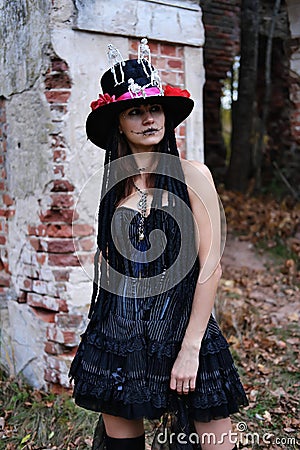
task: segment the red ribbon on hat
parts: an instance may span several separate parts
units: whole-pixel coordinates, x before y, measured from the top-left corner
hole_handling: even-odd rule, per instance
[[[187,90],[183,90],[179,88],[173,87],[169,85],[166,85],[164,88],[164,96],[178,96],[185,97],[189,98],[191,94]]]
[[[94,110],[100,107],[105,105],[116,101],[115,96],[116,95],[111,96],[107,93],[103,94],[99,94],[99,98],[96,100],[91,102],[90,107]]]

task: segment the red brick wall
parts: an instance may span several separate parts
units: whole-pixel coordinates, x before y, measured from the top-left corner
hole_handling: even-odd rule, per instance
[[[167,84],[184,89],[185,87],[184,52],[183,46],[156,42],[149,42],[149,46],[151,51],[151,61],[154,67],[158,69],[161,77],[163,86]],[[185,124],[183,123],[177,127],[176,131],[177,145],[182,157],[185,157],[186,152],[185,139]],[[138,46],[141,40],[132,39],[130,42],[130,51],[129,58],[137,58],[138,52]]]
[[[226,153],[222,135],[222,129],[220,113],[220,100],[222,93],[223,80],[227,77],[227,73],[231,68],[235,56],[239,54],[240,12],[240,0],[202,0],[201,5],[203,13],[203,22],[205,30],[204,61],[205,73],[206,81],[204,87],[204,131],[205,161],[215,174],[218,169],[222,171],[224,168]]]
[[[30,261],[24,262],[24,276],[22,292],[18,301],[28,304],[40,319],[48,323],[48,329],[45,338],[45,379],[50,385],[52,389],[59,389],[61,385],[67,387],[68,383],[67,375],[69,363],[73,356],[75,347],[78,342],[78,328],[83,319],[82,315],[70,314],[67,302],[67,284],[72,268],[79,266],[78,252],[84,258],[91,260],[94,256],[90,253],[93,248],[95,239],[95,231],[91,225],[82,223],[75,209],[75,188],[66,176],[65,170],[71,150],[67,146],[66,141],[62,133],[62,123],[68,110],[68,100],[71,94],[72,82],[66,62],[53,55],[51,59],[51,64],[44,80],[45,92],[52,118],[52,131],[50,135],[52,154],[53,180],[48,187],[48,192],[49,204],[48,208],[40,210],[40,223],[29,223],[27,240],[31,243],[32,251]]]

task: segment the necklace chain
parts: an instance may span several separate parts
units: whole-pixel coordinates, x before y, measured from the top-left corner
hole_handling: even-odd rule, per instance
[[[139,241],[143,240],[145,236],[144,229],[144,223],[147,212],[147,198],[148,194],[147,192],[142,190],[136,185],[134,181],[133,182],[134,186],[136,190],[140,196],[141,197],[137,204],[137,206],[141,213],[140,221],[139,222],[138,231]]]

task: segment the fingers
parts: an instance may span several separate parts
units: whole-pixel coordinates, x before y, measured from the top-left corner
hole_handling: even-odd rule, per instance
[[[176,390],[179,395],[186,395],[190,392],[193,392],[195,389],[195,382],[196,382],[195,378],[186,380],[180,380],[173,378],[171,378],[170,385],[170,389],[175,390]]]
[[[196,378],[192,378],[190,381],[190,391],[194,391],[196,387]]]
[[[189,382],[184,382],[182,386],[182,393],[186,395],[189,393],[190,387],[190,386]]]
[[[177,384],[176,379],[171,373],[170,385],[170,389],[172,390],[176,390]]]

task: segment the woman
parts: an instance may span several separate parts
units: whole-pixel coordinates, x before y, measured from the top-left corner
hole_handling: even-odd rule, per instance
[[[189,163],[180,160],[173,129],[188,116],[194,107],[188,92],[168,86],[163,89],[157,70],[150,65],[150,52],[146,41],[142,39],[138,59],[123,61],[116,49],[110,45],[109,54],[113,66],[102,76],[101,83],[104,94],[91,104],[92,111],[88,117],[86,126],[88,138],[97,146],[106,149],[105,168],[99,214],[98,251],[96,255],[97,268],[99,254],[101,263],[100,281],[96,272],[89,323],[71,367],[70,374],[75,382],[74,396],[77,404],[85,408],[101,412],[104,424],[100,434],[101,448],[108,450],[145,449],[143,418],[164,419],[151,448],[197,448],[230,450],[235,447],[230,434],[231,427],[230,414],[237,412],[239,405],[247,405],[247,400],[229,351],[228,345],[211,313],[221,271],[219,263],[222,240],[220,212],[217,196],[210,173],[206,166],[197,162]],[[172,434],[164,432],[171,427]]]

